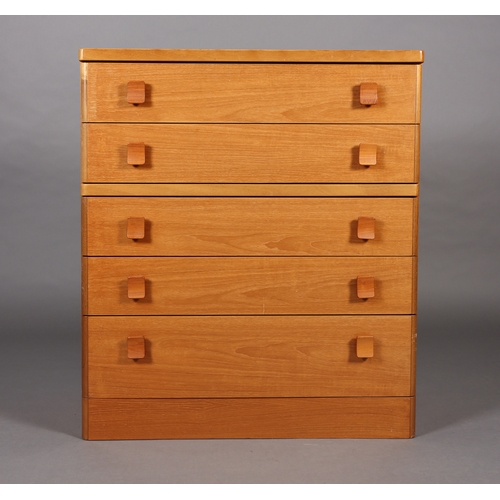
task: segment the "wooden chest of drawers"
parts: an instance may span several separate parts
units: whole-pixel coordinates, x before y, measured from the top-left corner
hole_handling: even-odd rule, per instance
[[[82,90],[82,214],[83,438],[88,439],[242,438],[406,438],[414,436],[420,96],[422,51],[253,51],[84,49],[80,51]]]

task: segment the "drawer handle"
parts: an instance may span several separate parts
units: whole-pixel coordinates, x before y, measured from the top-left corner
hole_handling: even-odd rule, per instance
[[[378,103],[378,88],[377,83],[373,82],[364,82],[360,84],[360,104],[368,106],[374,105]]]
[[[132,276],[128,278],[127,282],[128,290],[128,298],[133,299],[141,299],[145,297],[145,283],[146,281],[144,276]]]
[[[144,81],[129,81],[127,85],[127,102],[135,105],[144,103],[145,101],[146,86]]]
[[[374,354],[374,336],[358,336],[356,340],[356,354],[358,358],[372,358]]]
[[[145,235],[145,218],[141,217],[129,217],[127,220],[127,238],[134,240],[144,239]]]
[[[143,359],[145,356],[145,340],[144,336],[129,336],[127,339],[127,350],[128,358],[136,360],[139,359]]]
[[[145,143],[129,143],[127,149],[127,163],[134,166],[145,165]]]
[[[375,281],[373,277],[357,277],[357,294],[358,298],[362,299],[375,298]]]
[[[359,217],[357,224],[357,236],[359,239],[366,240],[375,239],[375,218],[369,217]]]
[[[359,164],[363,166],[372,166],[376,165],[377,161],[377,145],[373,144],[359,144]]]

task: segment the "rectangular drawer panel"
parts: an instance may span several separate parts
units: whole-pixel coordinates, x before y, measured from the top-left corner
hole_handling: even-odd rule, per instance
[[[163,439],[248,438],[409,438],[414,436],[414,419],[415,405],[413,397],[342,398],[274,398],[166,399],[83,399],[84,413],[83,417],[84,437],[91,440],[114,439]]]
[[[418,145],[418,125],[335,125],[261,124],[257,125],[201,124],[86,124],[83,131],[87,154],[84,164],[83,182],[100,183],[112,182],[149,183],[246,183],[378,183],[382,182],[409,183],[416,181],[415,149]],[[128,144],[144,143],[144,164],[136,166],[128,164]],[[376,145],[376,164],[369,166],[361,165],[365,161],[360,154],[360,144]]]
[[[169,257],[88,257],[83,259],[87,285],[84,312],[91,315],[172,315],[237,314],[409,314],[413,314],[413,257]],[[357,277],[372,277],[374,281],[374,298],[358,298]],[[139,294],[145,291],[144,298],[129,299],[130,277],[145,278],[145,289],[139,285]],[[134,279],[134,296],[137,291],[137,279]]]
[[[204,316],[134,317],[88,317],[88,396],[92,398],[144,398],[237,397],[402,396],[410,396],[411,328],[411,316]],[[133,360],[128,358],[127,341],[128,336],[145,336],[145,358]],[[359,358],[356,353],[357,336],[373,336],[373,358]]]
[[[86,255],[97,256],[175,256],[274,255],[391,256],[404,255],[411,256],[413,252],[413,219],[415,200],[410,198],[178,198],[88,197],[82,207],[86,216],[87,246],[83,250]],[[358,234],[358,217],[375,218],[374,239],[359,239]],[[128,237],[129,218],[144,218],[144,238],[134,239]]]
[[[84,105],[82,122],[189,122],[350,123],[416,123],[418,104],[417,81],[418,65],[336,64],[312,64],[142,63],[89,63],[84,65]],[[146,86],[144,104],[128,104],[127,99],[127,86],[129,81],[144,81]],[[369,107],[360,103],[360,83],[375,82],[378,86],[378,103]]]

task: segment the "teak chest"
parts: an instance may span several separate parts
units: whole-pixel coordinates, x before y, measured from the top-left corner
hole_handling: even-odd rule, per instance
[[[422,51],[301,51],[84,49],[80,50],[82,101],[82,212],[83,438],[88,439],[250,438],[406,438],[414,437],[420,108]]]

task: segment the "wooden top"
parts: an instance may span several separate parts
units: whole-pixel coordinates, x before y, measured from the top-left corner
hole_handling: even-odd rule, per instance
[[[424,52],[419,50],[209,50],[187,49],[113,49],[85,48],[79,50],[79,59],[83,62],[97,61],[150,62],[246,62],[325,63],[424,63]]]

